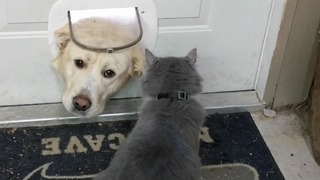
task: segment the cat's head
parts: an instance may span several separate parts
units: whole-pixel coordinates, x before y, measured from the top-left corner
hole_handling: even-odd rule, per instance
[[[185,57],[157,57],[152,54],[147,48],[146,50],[146,69],[141,78],[142,83],[142,87],[143,93],[150,96],[154,96],[160,93],[164,93],[178,91],[185,91],[189,95],[200,93],[202,89],[201,83],[202,79],[197,71],[195,67],[197,53],[196,49],[191,50]]]

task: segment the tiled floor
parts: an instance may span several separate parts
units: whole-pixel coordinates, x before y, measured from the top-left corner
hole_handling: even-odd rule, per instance
[[[287,110],[278,112],[275,118],[269,118],[263,115],[263,113],[252,113],[252,116],[263,137],[275,159],[286,180],[320,180],[320,167],[314,160],[312,155],[312,151],[310,147],[309,138],[306,132],[305,120],[299,116],[294,112]]]

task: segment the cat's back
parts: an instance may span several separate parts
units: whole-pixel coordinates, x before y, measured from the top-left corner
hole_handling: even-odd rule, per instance
[[[151,180],[155,179],[162,180],[197,180],[200,174],[199,168],[201,165],[200,159],[192,146],[180,136],[177,124],[164,123],[155,118],[144,122],[138,121],[134,129],[126,141],[117,152],[114,160],[107,170],[105,178],[109,177],[114,180]]]

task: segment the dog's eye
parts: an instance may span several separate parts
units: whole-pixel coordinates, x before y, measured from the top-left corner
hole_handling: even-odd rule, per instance
[[[116,75],[114,71],[110,70],[107,70],[103,72],[103,76],[106,78],[110,78],[115,76]]]
[[[79,68],[81,69],[84,68],[85,65],[84,61],[80,59],[75,59],[77,60],[74,60],[75,65]]]

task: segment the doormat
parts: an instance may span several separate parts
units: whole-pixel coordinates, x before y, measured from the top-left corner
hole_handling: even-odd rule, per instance
[[[90,179],[97,173],[107,167],[113,155],[135,124],[136,120],[125,120],[127,121],[105,122],[70,125],[66,125],[43,127],[34,127],[3,129],[0,130],[0,179],[17,180],[23,179],[27,180],[50,179]],[[217,114],[209,115],[201,131],[200,140],[201,138],[199,154],[203,163],[202,174],[202,180],[217,179],[239,179],[254,180],[258,174],[260,180],[284,180],[282,175],[263,139],[253,121],[250,113],[236,113],[232,114]]]

